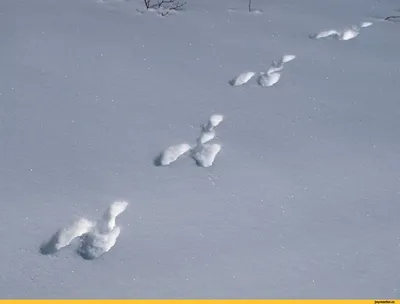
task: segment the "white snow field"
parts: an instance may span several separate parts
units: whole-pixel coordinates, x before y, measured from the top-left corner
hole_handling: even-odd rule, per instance
[[[384,21],[385,16],[397,15],[400,4],[395,0],[283,0],[253,1],[253,12],[247,12],[247,0],[189,0],[183,11],[163,17],[153,11],[144,13],[142,0],[1,0],[0,5],[0,240],[0,298],[400,298],[400,23]],[[211,167],[199,167],[192,157],[182,157],[169,166],[156,166],[153,159],[164,149],[179,142],[194,144],[201,127],[215,113],[224,114],[224,122],[197,141],[222,147]],[[112,228],[106,224],[105,233],[85,234],[78,250],[70,234],[52,252],[43,252],[40,247],[58,230],[82,219],[99,219],[110,202],[127,200],[130,205]],[[270,89],[261,88],[254,79],[243,86],[231,86],[228,80],[244,71],[266,72],[273,61],[285,54],[296,54],[296,59],[285,65],[279,82]],[[309,39],[315,33],[332,29],[338,33],[356,24],[357,35],[346,41],[334,39]]]

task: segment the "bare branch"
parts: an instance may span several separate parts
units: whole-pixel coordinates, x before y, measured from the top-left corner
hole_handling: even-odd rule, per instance
[[[389,16],[385,18],[385,20],[390,21],[396,21],[398,17],[400,22],[400,16]]]
[[[181,3],[179,3],[180,1],[178,0],[177,4],[173,9],[177,11],[180,10],[182,10],[182,7],[188,3],[186,1]]]
[[[182,10],[183,6],[187,3],[185,2],[187,1],[181,2],[181,0],[156,0],[155,4],[154,1],[152,4],[152,0],[144,0],[145,5],[147,9],[165,9],[165,11],[161,12],[158,13],[163,16],[164,16],[168,15],[170,11],[177,11]]]

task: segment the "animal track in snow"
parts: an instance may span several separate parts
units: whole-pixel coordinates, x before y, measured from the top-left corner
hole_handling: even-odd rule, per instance
[[[40,251],[44,254],[50,254],[55,253],[61,249],[67,246],[75,239],[91,231],[96,224],[84,218],[83,218],[73,223],[71,226],[61,229],[55,233],[47,243],[41,246]]]
[[[82,235],[80,245],[77,250],[77,252],[83,259],[91,260],[95,259],[99,257],[110,250],[115,244],[120,233],[120,227],[116,226],[114,229],[107,233],[99,233],[96,229],[92,232]]]
[[[341,31],[336,30],[334,29],[322,31],[318,33],[310,35],[311,40],[312,39],[318,39],[331,37],[340,40],[344,41],[353,39],[359,35],[360,33],[361,28],[365,28],[370,26],[374,23],[370,22],[363,22],[358,25],[352,25],[352,26]]]
[[[221,146],[220,145],[215,143],[211,144],[205,144],[199,143],[199,144],[193,151],[193,157],[197,164],[202,167],[208,167],[212,166],[216,156],[220,151],[221,150]]]
[[[115,224],[116,219],[121,213],[125,211],[128,205],[128,203],[124,201],[117,201],[110,205],[106,210],[103,215],[101,220],[97,222],[97,227],[96,227],[99,231],[101,233],[108,233],[112,231],[115,227],[116,223]]]
[[[204,128],[205,130],[210,131],[217,127],[223,120],[223,116],[219,114],[215,114],[210,117],[208,122],[206,126]]]
[[[269,87],[274,85],[279,81],[281,77],[281,73],[279,72],[282,72],[285,64],[295,59],[297,57],[294,55],[285,55],[278,61],[273,61],[266,73],[262,72],[260,74],[257,81],[260,86],[265,87]]]
[[[228,82],[233,86],[239,86],[244,84],[248,82],[255,74],[254,72],[243,72]]]
[[[189,144],[185,143],[180,144],[172,146],[163,151],[160,155],[155,161],[155,166],[166,166],[171,164],[177,160],[181,156],[185,154],[189,154],[196,162],[199,166],[204,167],[210,167],[213,163],[217,154],[221,151],[221,145],[217,144],[208,144],[211,140],[215,139],[216,135],[215,129],[223,120],[223,116],[218,114],[210,116],[208,123],[202,127],[201,135],[196,139],[197,145],[191,146]]]
[[[272,86],[278,82],[280,78],[281,74],[276,72],[273,73],[268,75],[269,74],[264,74],[264,73],[259,76],[258,81],[259,85],[263,87],[268,87]]]
[[[268,87],[272,86],[277,83],[280,79],[282,70],[283,70],[285,64],[295,59],[297,57],[294,55],[285,55],[278,61],[273,61],[273,62],[266,72],[258,72],[257,82],[260,86],[264,87]],[[239,86],[244,84],[251,80],[257,73],[251,72],[246,72],[239,75],[233,79],[229,83],[233,86]]]
[[[179,157],[183,155],[187,152],[190,151],[191,147],[189,144],[183,143],[181,144],[180,144],[168,147],[159,157],[156,161],[156,165],[166,166],[176,161]]]
[[[42,254],[52,254],[71,244],[75,239],[79,238],[80,243],[77,250],[78,254],[85,259],[94,259],[109,251],[115,244],[120,233],[120,227],[116,226],[115,222],[118,215],[125,211],[128,204],[127,202],[115,202],[109,206],[99,221],[95,222],[82,218],[66,228],[61,229],[54,234],[49,241],[41,246],[40,250]]]

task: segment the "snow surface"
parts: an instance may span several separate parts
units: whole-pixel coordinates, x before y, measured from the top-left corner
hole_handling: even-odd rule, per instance
[[[206,143],[215,138],[216,134],[214,130],[210,130],[212,131],[206,131],[202,132],[199,138],[200,143],[202,144]]]
[[[275,84],[280,80],[281,74],[279,73],[274,72],[267,75],[260,75],[258,82],[260,86],[267,87],[273,86]]]
[[[192,147],[188,144],[184,143],[180,144],[168,147],[165,151],[163,151],[159,159],[161,160],[156,160],[156,163],[159,163],[159,165],[165,166],[170,164],[176,161],[179,157],[183,155],[187,152],[191,150]]]
[[[395,15],[399,5],[396,0],[305,0],[253,1],[254,13],[247,12],[247,2],[240,0],[216,0],[188,1],[184,11],[163,17],[154,12],[143,13],[143,2],[138,0],[1,0],[0,5],[0,201],[1,207],[0,296],[4,298],[210,298],[400,298],[400,181],[399,24],[383,20],[386,16]],[[53,254],[43,254],[40,247],[57,230],[83,218],[100,218],[109,201],[128,200],[130,205],[108,237],[88,237],[80,251],[98,259],[86,260],[67,247]],[[164,147],[197,138],[200,122],[206,122],[212,113],[223,113],[225,120],[216,130],[224,145],[212,166],[208,168],[198,167],[191,157],[184,157],[169,167],[154,166],[154,159]],[[296,58],[284,70],[277,86],[270,90],[251,85],[233,87],[226,82],[241,71],[267,71],[273,58],[281,58],[283,54],[295,54]],[[363,22],[373,22],[372,26],[358,29],[360,34],[345,42],[332,39],[308,39],[323,29],[343,29]],[[98,244],[115,245],[107,254],[99,256]]]
[[[198,149],[194,151],[193,156],[199,166],[207,168],[208,167],[212,166],[215,159],[217,155],[221,150],[221,146],[219,144],[213,143],[211,144],[201,144]]]
[[[75,239],[79,238],[80,243],[77,251],[79,255],[86,259],[94,259],[109,251],[115,244],[120,233],[120,227],[116,226],[116,219],[126,208],[128,204],[126,201],[112,203],[107,209],[100,220],[96,222],[83,218],[77,221],[70,226],[57,231],[48,242],[44,243],[40,248],[41,254],[53,254],[65,247],[69,246]]]

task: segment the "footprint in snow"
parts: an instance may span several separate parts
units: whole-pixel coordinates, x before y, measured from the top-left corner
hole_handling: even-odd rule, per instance
[[[208,144],[206,143],[204,144],[200,142],[197,147],[193,149],[192,156],[198,166],[204,167],[208,167],[212,166],[213,162],[214,162],[215,158],[220,151],[222,146],[216,143]]]
[[[374,23],[370,22],[362,22],[362,23],[358,25],[354,25],[341,31],[334,29],[333,29],[322,31],[318,33],[310,35],[310,38],[313,39],[329,38],[330,37],[341,41],[345,41],[353,39],[359,35],[360,33],[361,28],[365,28],[370,26]]]
[[[295,59],[297,57],[294,55],[285,55],[278,61],[273,61],[273,62],[266,72],[254,73],[256,72],[245,72],[240,74],[228,82],[233,86],[240,86],[245,84],[251,80],[256,74],[258,75],[257,79],[257,83],[262,87],[269,87],[275,85],[279,81],[281,77],[281,73],[283,70],[285,64]]]
[[[156,158],[155,163],[156,166],[166,166],[171,164],[178,160],[182,156],[186,154],[192,157],[196,162],[196,164],[202,167],[211,167],[215,159],[215,158],[221,149],[221,145],[215,143],[211,144],[209,142],[216,138],[216,134],[215,129],[223,120],[223,116],[218,114],[210,116],[208,123],[202,127],[201,134],[196,140],[197,144],[193,146],[186,143],[175,145],[169,147],[165,150]]]
[[[127,202],[115,202],[109,206],[99,221],[95,222],[82,218],[75,222],[71,226],[59,230],[51,237],[49,241],[41,246],[40,251],[43,255],[53,254],[65,247],[69,246],[74,240],[79,239],[79,245],[76,252],[84,259],[94,259],[99,257],[110,250],[114,246],[121,231],[120,227],[116,226],[116,219],[126,208],[128,204]]]
[[[189,144],[183,143],[182,144],[174,145],[169,147],[161,153],[159,157],[156,158],[155,163],[156,166],[166,166],[176,161],[178,158],[186,153],[191,150],[191,146]]]
[[[263,87],[269,87],[274,85],[275,84],[280,80],[281,74],[277,72],[271,74],[270,75],[262,73],[259,77],[258,80],[258,84]]]
[[[235,86],[239,86],[244,84],[248,82],[255,74],[254,72],[243,72],[231,80],[229,82],[230,85]]]

